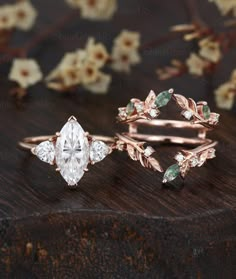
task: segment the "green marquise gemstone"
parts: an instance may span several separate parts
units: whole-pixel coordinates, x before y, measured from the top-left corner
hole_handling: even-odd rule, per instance
[[[210,117],[211,112],[209,106],[205,105],[203,107],[203,115],[205,119],[209,119]]]
[[[166,106],[170,100],[172,96],[172,94],[168,91],[164,91],[159,94],[158,95],[156,98],[155,103],[158,108]]]
[[[128,116],[130,116],[134,113],[135,109],[134,103],[133,102],[129,102],[127,106],[126,107],[126,112]]]
[[[178,164],[173,164],[175,165],[170,166],[166,171],[164,175],[163,182],[164,183],[172,181],[176,178],[177,178],[180,173],[180,168]]]

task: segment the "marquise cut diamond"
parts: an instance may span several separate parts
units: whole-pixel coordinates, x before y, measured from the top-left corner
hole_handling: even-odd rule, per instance
[[[34,149],[34,154],[42,161],[51,164],[54,162],[55,155],[55,151],[54,144],[52,142],[48,141],[45,141],[41,143]]]
[[[71,117],[62,129],[56,143],[56,162],[62,176],[65,179],[69,186],[73,186],[77,184],[83,176],[89,162],[89,143],[84,131],[80,125],[74,117]]]

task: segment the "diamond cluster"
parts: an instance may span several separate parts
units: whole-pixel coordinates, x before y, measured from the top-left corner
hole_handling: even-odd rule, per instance
[[[61,130],[60,133],[55,142],[47,141],[42,142],[35,148],[33,152],[38,158],[44,162],[51,164],[55,162],[62,176],[70,187],[71,186],[77,185],[80,180],[83,176],[87,167],[90,162],[95,163],[102,161],[110,152],[110,147],[101,141],[95,141],[89,142],[88,137],[81,126],[74,117],[71,117]]]

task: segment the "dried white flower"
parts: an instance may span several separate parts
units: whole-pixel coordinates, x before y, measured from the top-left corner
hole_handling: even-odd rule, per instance
[[[136,51],[127,51],[121,48],[115,47],[113,49],[111,57],[112,57],[112,62],[111,66],[113,70],[120,72],[125,72],[129,73],[131,69],[131,66],[138,64],[141,62],[141,58],[138,52]]]
[[[85,49],[80,49],[76,51],[65,54],[61,61],[55,69],[47,76],[46,81],[48,87],[59,91],[64,91],[72,89],[77,85],[82,85],[86,88],[92,92],[101,94],[106,93],[111,80],[110,76],[103,74],[100,70],[105,64],[109,56],[105,47],[103,44],[95,42],[94,38],[89,38],[87,43]]]
[[[114,45],[117,47],[121,48],[127,51],[137,50],[140,46],[140,33],[136,32],[129,31],[127,30],[123,30],[119,35],[114,41]]]
[[[236,14],[236,1],[234,0],[209,0],[209,2],[214,2],[216,4],[222,15],[225,15],[232,11]]]
[[[217,107],[224,109],[230,110],[233,107],[236,90],[236,86],[234,85],[230,82],[227,82],[223,84],[215,91],[215,98],[217,105]]]
[[[95,82],[97,80],[99,71],[98,70],[97,66],[93,63],[89,62],[87,62],[83,65],[82,72],[82,81],[84,85],[89,84]]]
[[[204,58],[214,63],[218,63],[222,56],[220,47],[220,43],[215,41],[212,41],[211,38],[205,38],[199,42],[200,49],[199,54]]]
[[[30,1],[24,0],[26,1],[21,1],[15,4],[14,7],[15,23],[17,28],[26,31],[30,29],[31,29],[35,22],[37,16],[37,12],[35,8],[32,5]]]
[[[0,7],[0,30],[10,30],[14,28],[15,26],[15,19],[14,14],[13,5],[5,5]]]
[[[204,71],[209,64],[208,62],[200,57],[196,54],[195,53],[191,53],[189,58],[187,59],[186,64],[190,73],[194,75],[200,76],[204,74]]]
[[[106,63],[109,57],[109,55],[107,51],[105,46],[101,43],[95,43],[95,39],[90,37],[86,46],[86,59],[91,62],[93,63],[99,68],[103,67]]]
[[[117,0],[80,0],[80,4],[79,4],[81,11],[81,15],[84,19],[85,18],[92,20],[107,20],[111,19],[117,9]]]
[[[106,94],[110,85],[111,81],[111,76],[100,72],[98,74],[97,80],[93,83],[85,85],[85,88],[95,94]]]
[[[230,79],[230,80],[236,87],[236,68],[232,73]]]
[[[71,7],[76,8],[80,8],[80,4],[81,0],[65,0]]]
[[[64,68],[63,73],[61,76],[62,82],[65,87],[70,87],[78,85],[81,82],[82,78],[81,70],[77,68],[72,67],[70,68]]]
[[[14,59],[13,64],[9,75],[9,79],[13,81],[16,81],[20,86],[21,87],[26,89],[30,86],[35,84],[41,80],[43,76],[41,72],[40,68],[36,61],[32,59]]]
[[[75,52],[69,52],[71,53],[66,53],[59,64],[58,65],[54,70],[52,70],[46,78],[46,81],[49,81],[60,77],[64,71],[66,69],[74,67],[77,65],[77,53]]]
[[[138,52],[138,49],[140,45],[140,34],[136,32],[126,31],[128,30],[124,30],[114,39],[114,43],[111,56],[112,63],[111,66],[115,71],[124,72],[130,72],[131,66],[137,64],[141,62],[141,58]]]

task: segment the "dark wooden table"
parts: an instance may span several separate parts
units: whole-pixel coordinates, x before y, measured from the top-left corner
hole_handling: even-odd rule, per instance
[[[236,56],[235,50],[231,51],[217,70],[211,81],[186,75],[166,82],[158,82],[155,73],[156,67],[167,64],[171,58],[185,58],[194,45],[184,43],[179,39],[143,53],[143,63],[132,70],[131,75],[113,74],[113,82],[108,95],[99,96],[80,90],[74,94],[62,95],[48,90],[42,85],[38,85],[31,89],[27,98],[21,103],[15,103],[8,95],[11,85],[5,78],[10,65],[1,65],[0,96],[0,147],[0,278],[155,278],[236,278],[236,216],[235,212],[236,196],[235,168],[236,164],[236,133],[235,112],[218,111],[222,114],[221,123],[216,131],[212,132],[211,137],[218,140],[217,158],[209,162],[206,166],[192,170],[183,185],[179,179],[167,187],[162,186],[162,175],[145,170],[139,164],[128,159],[126,154],[115,153],[101,163],[91,168],[81,181],[77,190],[68,190],[63,179],[47,165],[32,157],[17,148],[17,142],[23,137],[31,135],[49,134],[60,129],[70,115],[75,115],[85,130],[95,133],[110,135],[123,129],[114,122],[118,107],[126,104],[131,97],[145,98],[150,89],[158,91],[172,87],[178,92],[197,100],[206,99],[214,109],[213,88],[225,81],[235,66]],[[179,0],[153,1],[130,0],[132,1],[121,1],[119,11],[111,22],[104,23],[76,20],[32,51],[31,55],[39,60],[44,72],[48,72],[58,61],[64,52],[83,47],[87,37],[91,34],[111,47],[112,39],[124,28],[141,31],[143,43],[164,35],[171,25],[186,22],[188,17],[183,1]],[[42,0],[35,4],[40,10],[39,26],[46,25],[62,16],[68,9],[62,1],[50,1]],[[208,4],[206,0],[200,0],[202,15],[216,28],[222,20],[216,8]],[[169,166],[177,149],[169,146],[157,147],[162,164],[165,168]],[[30,35],[21,33],[14,38],[17,44],[28,40]],[[164,117],[174,114],[170,105],[168,111],[164,110]]]

